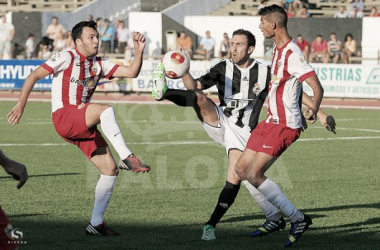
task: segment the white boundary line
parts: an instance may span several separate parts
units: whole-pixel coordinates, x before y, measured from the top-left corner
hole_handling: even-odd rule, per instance
[[[213,144],[216,142],[212,141],[176,141],[178,142],[173,141],[171,142],[128,142],[128,144],[133,145],[190,145],[197,144],[195,145],[204,144]],[[310,138],[300,139],[296,141],[299,142],[304,142],[323,141],[327,141],[350,140],[361,140],[376,139],[380,139],[380,136],[360,136],[358,137],[344,137],[322,138]],[[72,144],[66,143],[2,143],[1,142],[0,147],[12,147],[35,146],[67,146]]]

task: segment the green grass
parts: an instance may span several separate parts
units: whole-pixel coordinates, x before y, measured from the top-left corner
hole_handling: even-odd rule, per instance
[[[89,237],[83,234],[90,219],[98,173],[75,146],[68,144],[56,134],[50,118],[50,103],[29,103],[20,124],[16,126],[7,126],[5,115],[15,103],[0,101],[0,147],[10,157],[27,164],[30,178],[21,191],[15,188],[16,183],[0,169],[0,202],[14,226],[23,232],[25,244],[20,245],[20,249],[248,249],[281,249],[290,229],[261,238],[248,238],[248,233],[264,222],[264,217],[243,186],[234,204],[219,224],[216,231],[217,240],[212,242],[201,241],[202,225],[210,216],[224,182],[228,163],[224,148],[212,142],[199,123],[192,109],[165,105],[114,105],[120,126],[131,149],[145,162],[151,164],[152,170],[149,174],[137,174],[126,172],[120,173],[105,219],[112,228],[123,234],[119,237]],[[314,224],[293,249],[380,249],[380,140],[379,111],[351,110],[327,110],[337,118],[338,135],[328,132],[319,124],[313,125],[301,136],[301,140],[292,145],[269,171],[268,176],[276,181],[294,204],[313,218]],[[24,146],[4,146],[4,144],[22,144],[35,144]],[[366,137],[362,139],[337,139],[349,137]],[[175,142],[197,142],[205,143],[181,144]],[[40,146],[44,143],[56,144],[49,146]],[[327,140],[305,140],[322,138]]]

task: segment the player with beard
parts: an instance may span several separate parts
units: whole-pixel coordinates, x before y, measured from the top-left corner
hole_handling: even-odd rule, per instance
[[[210,218],[204,225],[202,240],[212,240],[216,239],[214,231],[217,224],[234,202],[240,188],[241,179],[234,170],[234,166],[244,150],[249,137],[252,130],[256,127],[263,104],[267,97],[270,78],[270,68],[250,57],[255,48],[255,36],[247,30],[239,29],[234,32],[230,42],[230,50],[232,58],[227,60],[223,59],[208,71],[210,72],[195,80],[189,72],[182,78],[187,90],[167,89],[163,63],[159,63],[153,71],[153,85],[152,96],[157,100],[167,99],[180,106],[193,107],[206,132],[216,142],[224,146],[229,160],[229,166],[225,185],[221,192],[216,206]],[[262,235],[284,228],[285,224],[276,207],[271,204],[250,182],[244,181],[245,186],[264,213],[268,222],[275,222],[276,226],[266,232],[260,231]],[[218,89],[219,107],[204,94],[203,90],[207,89],[215,85]],[[321,111],[320,115],[321,123],[328,126],[325,119],[329,116]],[[311,100],[305,93],[305,101]]]
[[[92,97],[100,78],[127,77],[135,77],[140,73],[145,45],[145,36],[137,32],[133,37],[135,56],[131,66],[121,66],[97,56],[99,47],[99,35],[95,21],[83,21],[74,26],[72,35],[76,48],[57,53],[30,74],[25,81],[18,102],[8,114],[8,123],[14,125],[19,123],[29,96],[36,82],[50,74],[54,74],[52,82],[51,100],[52,106],[52,118],[56,131],[64,140],[77,146],[98,169],[101,174],[95,189],[95,200],[91,219],[86,229],[86,234],[93,235],[114,235],[118,234],[107,226],[103,219],[107,207],[110,200],[119,171],[107,143],[98,129],[97,124],[101,126],[103,133],[111,143],[120,157],[119,169],[137,172],[148,172],[150,167],[142,163],[131,151],[127,146],[116,120],[113,108],[108,105],[89,103]]]

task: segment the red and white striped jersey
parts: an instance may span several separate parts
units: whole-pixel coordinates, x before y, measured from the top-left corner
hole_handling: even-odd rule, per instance
[[[113,74],[119,66],[111,61],[97,57],[89,58],[84,56],[75,49],[64,51],[55,54],[41,66],[53,74],[51,96],[52,94],[52,112],[53,112],[67,105],[78,105],[82,103],[86,103],[90,101],[98,83],[101,78],[106,78],[111,79]]]
[[[305,59],[301,50],[293,40],[289,40],[282,48],[278,48],[274,44],[271,68],[271,80],[269,89],[268,102],[267,123],[271,122],[285,125],[291,128],[300,128],[302,125],[301,106],[302,82],[306,79],[314,75],[316,75],[313,69]]]

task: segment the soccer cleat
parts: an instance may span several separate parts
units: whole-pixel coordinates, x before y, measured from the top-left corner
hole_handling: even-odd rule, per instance
[[[291,222],[291,227],[290,229],[288,238],[285,243],[284,247],[288,247],[292,246],[293,243],[297,242],[302,235],[309,227],[309,226],[313,224],[312,221],[312,220],[308,215],[304,214],[304,218],[302,220],[292,223]]]
[[[165,71],[164,66],[162,62],[161,62],[157,64],[153,71],[152,78],[152,97],[157,100],[162,100],[166,91],[168,88],[166,82]]]
[[[133,154],[132,154],[123,160],[120,160],[119,165],[119,169],[124,170],[135,172],[148,172],[150,171],[150,167],[147,165],[143,163]]]
[[[86,234],[89,235],[93,235],[110,236],[115,236],[120,234],[116,232],[111,229],[107,226],[105,222],[104,222],[97,226],[93,226],[90,222],[86,229]]]
[[[215,228],[213,226],[209,225],[205,224],[207,225],[204,225],[203,230],[203,234],[201,238],[203,240],[208,240],[206,241],[214,240],[216,239],[215,235],[214,231],[215,233]]]
[[[250,233],[249,234],[250,237],[259,237],[264,236],[270,233],[281,230],[285,229],[286,225],[285,221],[281,215],[279,221],[275,221],[267,220],[263,223],[261,227],[254,231]]]

